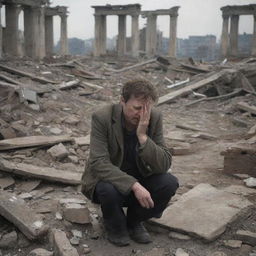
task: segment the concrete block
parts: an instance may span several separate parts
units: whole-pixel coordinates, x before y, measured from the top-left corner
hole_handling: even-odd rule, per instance
[[[70,203],[71,204],[65,204],[63,207],[63,216],[65,219],[66,220],[72,222],[72,223],[85,224],[91,223],[90,218],[90,214],[88,208],[82,205],[78,204],[74,204]]]
[[[47,150],[47,152],[51,154],[52,157],[57,159],[60,160],[68,156],[68,152],[65,146],[61,143],[59,144],[54,146]]]

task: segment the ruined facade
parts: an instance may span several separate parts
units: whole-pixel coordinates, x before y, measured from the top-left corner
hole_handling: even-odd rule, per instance
[[[94,56],[98,56],[106,54],[106,39],[107,35],[106,26],[106,15],[118,15],[118,33],[117,52],[118,56],[125,55],[126,51],[126,16],[129,15],[132,17],[132,39],[131,37],[132,55],[134,57],[138,56],[139,50],[139,22],[138,24],[139,15],[147,19],[146,35],[145,46],[147,56],[151,56],[156,54],[157,42],[157,15],[170,15],[170,27],[169,56],[174,57],[176,56],[176,45],[177,23],[178,11],[179,7],[174,7],[169,9],[165,9],[150,11],[141,11],[141,4],[132,4],[130,5],[116,5],[96,6],[92,6],[95,10],[95,33],[94,52]]]
[[[223,23],[221,39],[221,55],[224,57],[229,55],[230,56],[237,56],[238,54],[238,36],[239,20],[239,16],[242,15],[253,15],[254,19],[253,37],[253,41],[252,45],[251,54],[252,55],[256,56],[256,4],[250,4],[252,5],[234,6],[226,6],[221,8],[223,20]],[[229,29],[229,19],[231,23],[230,26],[230,32]]]
[[[5,6],[5,11],[6,25],[4,29],[4,33],[2,33],[2,25],[0,24],[0,52],[1,56],[4,48],[5,53],[11,56],[20,57],[24,55],[36,59],[40,59],[53,54],[53,16],[58,14],[61,18],[61,50],[60,54],[64,55],[68,53],[67,46],[67,7],[59,6],[51,8],[48,0],[0,0],[0,6]],[[24,14],[24,44],[22,46],[23,40],[20,40],[19,21],[19,15],[22,10]]]

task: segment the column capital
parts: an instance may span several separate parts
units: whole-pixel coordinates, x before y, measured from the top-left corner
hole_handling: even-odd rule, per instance
[[[223,13],[222,16],[223,19],[229,19],[230,15]]]
[[[178,16],[178,14],[170,14],[169,16],[172,18],[177,18]]]

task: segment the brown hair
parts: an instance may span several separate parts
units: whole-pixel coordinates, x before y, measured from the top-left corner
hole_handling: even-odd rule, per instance
[[[126,102],[130,99],[132,95],[137,98],[138,97],[144,97],[142,98],[147,99],[151,98],[155,103],[157,101],[158,97],[157,91],[156,90],[152,83],[146,80],[142,79],[135,79],[137,80],[132,80],[125,83],[122,89],[122,96],[125,102]]]

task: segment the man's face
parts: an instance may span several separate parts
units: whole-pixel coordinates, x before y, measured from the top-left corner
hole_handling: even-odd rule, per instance
[[[122,97],[121,99],[121,103],[123,107],[123,111],[126,125],[130,126],[128,127],[132,127],[136,128],[137,127],[140,120],[140,116],[142,112],[143,108],[143,107],[148,101],[149,100],[142,97],[137,97],[137,98],[132,95],[128,101],[126,103]]]

